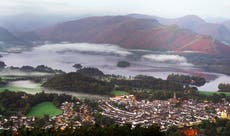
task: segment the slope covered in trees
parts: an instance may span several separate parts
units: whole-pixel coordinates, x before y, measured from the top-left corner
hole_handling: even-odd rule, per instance
[[[113,87],[113,85],[107,82],[101,81],[98,80],[91,77],[85,76],[79,73],[75,72],[70,72],[72,73],[63,74],[55,76],[47,81],[47,82],[43,84],[43,88],[44,87],[51,89],[63,91],[78,92],[93,94],[108,94],[112,91]]]

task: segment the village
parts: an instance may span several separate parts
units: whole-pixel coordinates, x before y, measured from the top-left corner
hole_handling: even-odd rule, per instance
[[[230,111],[230,102],[220,103],[215,104],[208,102],[199,103],[194,100],[181,101],[177,99],[175,93],[173,98],[166,100],[155,100],[151,102],[147,100],[137,101],[133,95],[124,96],[116,97],[105,100],[100,101],[100,106],[103,111],[101,114],[108,117],[113,119],[116,123],[121,124],[132,124],[133,127],[137,125],[146,126],[153,124],[158,124],[162,131],[167,130],[169,127],[174,126],[182,127],[187,126],[192,126],[201,123],[202,120],[208,120],[215,121],[215,119],[220,118],[230,119],[229,111]]]
[[[176,98],[176,93],[173,98],[166,100],[157,100],[151,101],[145,100],[137,101],[134,95],[128,95],[112,97],[106,99],[102,99],[98,100],[98,105],[101,110],[100,114],[111,119],[116,123],[120,125],[130,124],[134,127],[140,125],[146,127],[155,124],[159,125],[161,130],[165,131],[172,126],[182,127],[187,126],[192,126],[201,123],[202,120],[206,120],[215,121],[215,119],[220,118],[230,119],[230,102],[219,103],[213,104],[215,103],[205,102],[200,103],[193,100],[181,100]],[[62,114],[53,117],[49,117],[45,120],[45,124],[42,124],[44,129],[51,128],[59,128],[62,130],[69,126],[76,127],[82,126],[83,123],[94,124],[96,123],[92,113],[90,111],[88,105],[84,104],[85,103],[80,104],[79,102],[65,102],[61,104]],[[21,116],[11,116],[10,118],[6,118],[0,117],[0,130],[5,130],[12,129],[16,131],[21,127],[24,126],[27,128],[34,128],[33,124],[35,124],[37,118],[33,117]],[[73,107],[77,105],[80,107],[78,111]]]

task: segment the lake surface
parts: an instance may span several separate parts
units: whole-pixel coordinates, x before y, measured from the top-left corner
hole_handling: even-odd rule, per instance
[[[72,64],[79,63],[86,67],[96,67],[103,71],[104,73],[109,74],[113,74],[129,76],[133,76],[141,74],[145,75],[149,75],[160,78],[166,79],[169,74],[173,73],[184,74],[197,75],[205,77],[208,77],[209,81],[206,85],[198,89],[205,91],[218,91],[218,84],[223,82],[226,83],[230,83],[230,77],[225,75],[213,73],[208,73],[198,68],[187,62],[186,58],[182,56],[170,54],[160,54],[156,52],[141,50],[129,50],[118,47],[119,46],[100,44],[76,43],[74,44],[48,44],[41,46],[33,48],[30,50],[19,53],[15,53],[1,54],[4,56],[0,60],[5,62],[9,66],[19,66],[28,65],[35,66],[43,64],[56,69],[60,69],[67,72],[75,71]],[[127,68],[120,68],[116,66],[118,61],[123,60],[130,61],[131,66]]]

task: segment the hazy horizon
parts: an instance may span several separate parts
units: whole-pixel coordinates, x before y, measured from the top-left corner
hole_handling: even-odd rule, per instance
[[[205,0],[200,1],[198,0],[179,0],[173,1],[165,0],[157,1],[147,0],[143,2],[142,0],[127,0],[123,1],[119,0],[114,1],[112,0],[80,0],[76,1],[72,0],[61,1],[51,0],[10,0],[8,1],[2,1],[0,7],[0,16],[9,16],[21,14],[38,14],[42,15],[47,14],[54,14],[61,15],[59,14],[68,15],[119,15],[132,14],[132,13],[152,15],[164,17],[169,18],[174,18],[181,17],[187,15],[195,15],[199,16],[203,18],[214,18],[222,20],[229,19],[230,7],[230,1],[226,0],[211,0],[213,1]]]

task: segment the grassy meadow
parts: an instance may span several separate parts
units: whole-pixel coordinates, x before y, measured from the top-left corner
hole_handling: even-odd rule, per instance
[[[45,115],[53,116],[60,115],[62,112],[62,110],[58,108],[51,102],[43,102],[39,104],[38,104],[31,108],[27,115],[29,117],[34,117],[32,116],[39,117],[43,117]]]

